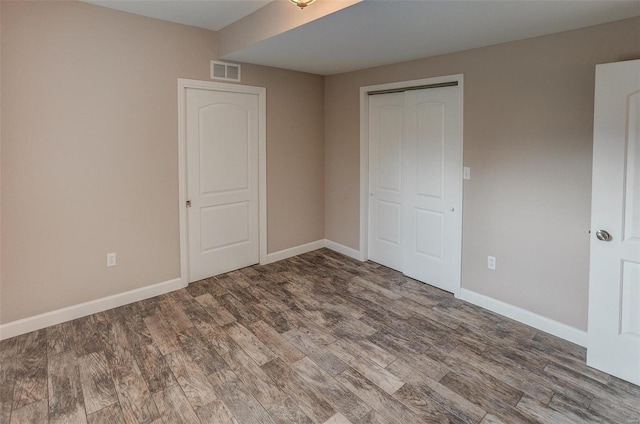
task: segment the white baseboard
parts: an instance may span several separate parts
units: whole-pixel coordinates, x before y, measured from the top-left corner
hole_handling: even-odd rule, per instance
[[[361,252],[352,248],[348,247],[336,242],[326,239],[324,239],[325,247],[332,250],[357,260],[362,261],[364,260],[361,257]]]
[[[186,286],[181,277],[163,282],[121,293],[75,305],[0,325],[0,340],[6,339],[50,326],[114,308],[163,294],[183,288]]]
[[[357,260],[361,260],[359,251],[330,240],[323,239],[290,248],[267,254],[266,261],[262,264],[267,264],[275,262],[313,251],[325,247],[332,250]]]
[[[61,323],[132,303],[180,289],[186,287],[186,282],[181,277],[163,282],[121,293],[52,311],[0,325],[0,340],[6,339]],[[271,263],[325,247],[329,248],[352,258],[359,259],[359,252],[355,250],[332,241],[322,239],[316,241],[268,254],[265,264]]]
[[[263,264],[268,264],[306,253],[325,247],[324,240],[319,240],[312,242],[290,248],[279,251],[272,253],[267,254],[266,260]]]
[[[61,323],[163,294],[186,287],[185,283],[181,278],[177,278],[163,282],[49,312],[0,325],[0,340],[6,339]],[[575,328],[512,305],[478,293],[462,288],[459,298],[468,302],[574,343],[584,347],[587,347],[587,332]],[[325,247],[357,260],[361,260],[359,251],[327,239],[323,239],[266,255],[268,264]]]
[[[481,294],[462,288],[460,294],[459,298],[468,302],[517,321],[584,347],[587,347],[587,332],[570,326],[537,314],[521,308]]]

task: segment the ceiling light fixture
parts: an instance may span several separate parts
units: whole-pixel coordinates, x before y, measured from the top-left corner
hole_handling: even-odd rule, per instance
[[[293,3],[302,9],[303,9],[316,0],[289,0]]]

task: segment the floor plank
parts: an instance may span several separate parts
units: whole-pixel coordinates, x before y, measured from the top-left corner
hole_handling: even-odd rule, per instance
[[[130,350],[124,331],[124,327],[116,323],[111,327],[111,348],[106,354],[110,370],[125,422],[130,423],[150,423],[160,418],[158,411],[149,391],[146,383]]]
[[[261,404],[255,400],[248,390],[238,378],[231,370],[225,369],[211,374],[209,378],[216,391],[237,420],[241,423],[245,424],[274,424],[274,421]]]
[[[200,421],[180,387],[176,385],[153,394],[153,398],[164,423],[169,424],[199,424]]]
[[[87,424],[125,424],[125,420],[121,410],[120,405],[116,403],[117,404],[110,405],[87,416]]]
[[[315,422],[320,423],[325,421],[335,414],[333,407],[325,400],[323,396],[316,391],[313,386],[308,383],[290,367],[280,360],[276,359],[266,364],[261,368],[275,381],[279,388],[298,404],[305,414]]]
[[[47,398],[47,355],[46,330],[40,330],[17,337],[16,341],[17,345],[16,352],[15,382],[14,384],[12,408],[17,410],[31,403],[39,401]]]
[[[23,424],[44,423],[48,422],[48,407],[46,398],[41,400],[31,403],[21,408],[12,411],[10,424]]]
[[[12,409],[15,378],[16,364],[17,338],[12,338],[6,340],[0,341],[0,424],[7,424],[10,422]]]
[[[241,349],[237,349],[224,356],[224,359],[229,367],[244,384],[256,399],[267,409],[283,401],[286,396],[277,386],[269,376]]]
[[[168,364],[176,379],[193,408],[199,408],[217,399],[217,396],[213,387],[205,374],[198,365],[181,350],[177,350],[166,356]]]
[[[314,423],[300,408],[291,398],[287,397],[281,402],[271,407],[268,411],[277,424],[312,424]]]
[[[48,361],[48,376],[49,424],[75,423],[86,423],[86,414],[77,360],[73,350],[66,350],[68,351],[50,357]]]
[[[266,345],[245,327],[239,323],[232,323],[225,327],[224,327],[226,331],[233,340],[260,366],[265,364],[271,360],[276,358],[276,356]]]
[[[357,420],[366,415],[371,409],[368,405],[347,389],[336,381],[332,376],[323,370],[309,358],[303,358],[291,366],[305,381],[315,388],[328,403],[332,405],[333,409],[343,414],[350,419]]]
[[[95,352],[78,358],[78,363],[80,378],[86,410],[86,414],[91,414],[118,402],[118,399],[105,355],[101,352]]]
[[[356,371],[350,370],[346,370],[335,378],[387,420],[391,423],[405,424],[414,423],[424,423],[424,419],[414,413],[399,401],[395,399],[377,386],[373,384],[365,377]]]

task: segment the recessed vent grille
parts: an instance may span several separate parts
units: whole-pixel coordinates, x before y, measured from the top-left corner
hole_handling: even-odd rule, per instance
[[[235,81],[239,82],[241,78],[241,65],[237,64],[215,61],[211,61],[211,79],[217,79],[222,80]]]

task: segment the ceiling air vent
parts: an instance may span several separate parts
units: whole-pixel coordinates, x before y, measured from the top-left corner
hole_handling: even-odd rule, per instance
[[[222,80],[235,81],[239,82],[241,77],[241,65],[237,64],[215,61],[211,61],[211,79],[217,79]]]

